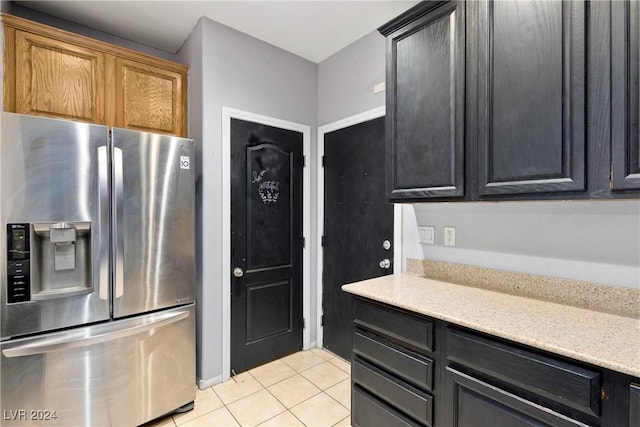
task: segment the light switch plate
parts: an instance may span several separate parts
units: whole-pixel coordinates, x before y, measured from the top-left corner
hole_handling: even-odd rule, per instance
[[[435,232],[435,227],[431,226],[420,226],[418,227],[420,243],[425,244],[433,245],[434,244]]]

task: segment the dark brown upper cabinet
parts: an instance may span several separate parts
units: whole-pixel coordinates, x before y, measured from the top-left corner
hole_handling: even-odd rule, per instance
[[[640,1],[580,1],[535,0],[507,1],[478,0],[474,1],[424,1],[378,29],[386,38],[387,81],[386,154],[386,186],[389,199],[396,202],[441,201],[607,199],[640,197]]]
[[[586,4],[578,1],[478,1],[468,6],[478,8],[474,35],[477,39],[477,62],[469,70],[477,73],[477,126],[475,130],[478,140],[478,192],[482,195],[562,192],[585,190],[586,154],[585,146],[586,34]]]
[[[612,6],[612,48],[611,52],[612,60],[612,106],[612,190],[640,189],[640,140],[639,125],[640,113],[639,109],[640,95],[639,79],[640,35],[640,4],[636,1],[613,1]]]
[[[464,111],[465,89],[465,17],[464,2],[433,2],[422,4],[411,10],[411,15],[402,15],[381,29],[381,33],[387,37],[387,98],[386,121],[387,194],[390,199],[402,199],[460,197],[464,195]]]

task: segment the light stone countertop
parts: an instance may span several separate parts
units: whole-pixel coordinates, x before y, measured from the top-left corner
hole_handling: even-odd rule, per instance
[[[341,289],[350,293],[445,321],[543,350],[640,378],[640,318],[628,317],[483,289],[434,280],[407,273],[401,273],[344,285]]]

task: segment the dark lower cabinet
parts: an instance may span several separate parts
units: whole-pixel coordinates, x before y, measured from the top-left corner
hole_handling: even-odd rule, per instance
[[[356,298],[354,304],[353,354],[352,367],[352,426],[404,426],[408,425],[427,426],[434,426],[434,352],[434,322],[430,319],[387,306]]]
[[[640,384],[635,384],[631,383],[629,389],[629,427],[640,427]]]
[[[501,427],[540,426],[584,426],[585,424],[562,415],[473,377],[451,368],[447,368],[447,381],[450,405],[450,425],[461,427],[478,427],[482,426]]]
[[[640,379],[535,349],[356,296],[354,303],[352,379],[352,425],[359,427],[382,426],[490,427],[547,426],[640,427]]]
[[[421,427],[418,423],[409,419],[389,405],[364,390],[356,384],[352,388],[352,412],[351,425],[354,427],[369,427],[374,426],[397,427]]]
[[[611,102],[612,110],[612,190],[619,190],[640,189],[640,135],[639,128],[640,112],[639,108],[640,98],[639,65],[640,49],[640,2],[634,1],[614,1],[611,6],[612,18],[612,47],[611,51],[612,61],[612,98]]]

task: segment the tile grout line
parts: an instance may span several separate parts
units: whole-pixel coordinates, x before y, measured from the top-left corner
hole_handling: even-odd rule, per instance
[[[272,384],[267,387],[254,376],[249,370],[245,372],[260,385],[261,389],[226,404],[221,397],[212,386],[207,387],[203,392],[210,389],[222,404],[222,407],[208,411],[191,420],[187,421],[187,423],[195,420],[205,415],[224,407],[240,427],[244,427],[239,421],[228,406],[247,398],[256,394],[263,390],[265,390],[279,403],[285,408],[285,410],[261,422],[259,425],[263,424],[276,417],[288,412],[297,420],[305,426],[307,425],[293,413],[291,409],[321,394],[324,394],[344,408],[349,411],[349,415],[337,422],[334,426],[346,419],[351,417],[351,410],[325,391],[347,380],[343,380],[324,389],[323,389],[303,375],[302,373],[321,365],[327,363],[336,367],[350,376],[352,374],[346,371],[332,363],[331,360],[336,359],[342,361],[344,360],[336,356],[326,359],[319,355],[312,352],[310,352],[322,360],[318,363],[301,370],[298,370],[286,362],[282,359],[278,359],[288,367],[294,371],[294,374],[280,380]],[[315,386],[319,391],[306,399],[289,408],[267,388],[280,383],[296,376],[297,374]],[[178,427],[178,423],[172,415],[171,419],[175,427]]]

